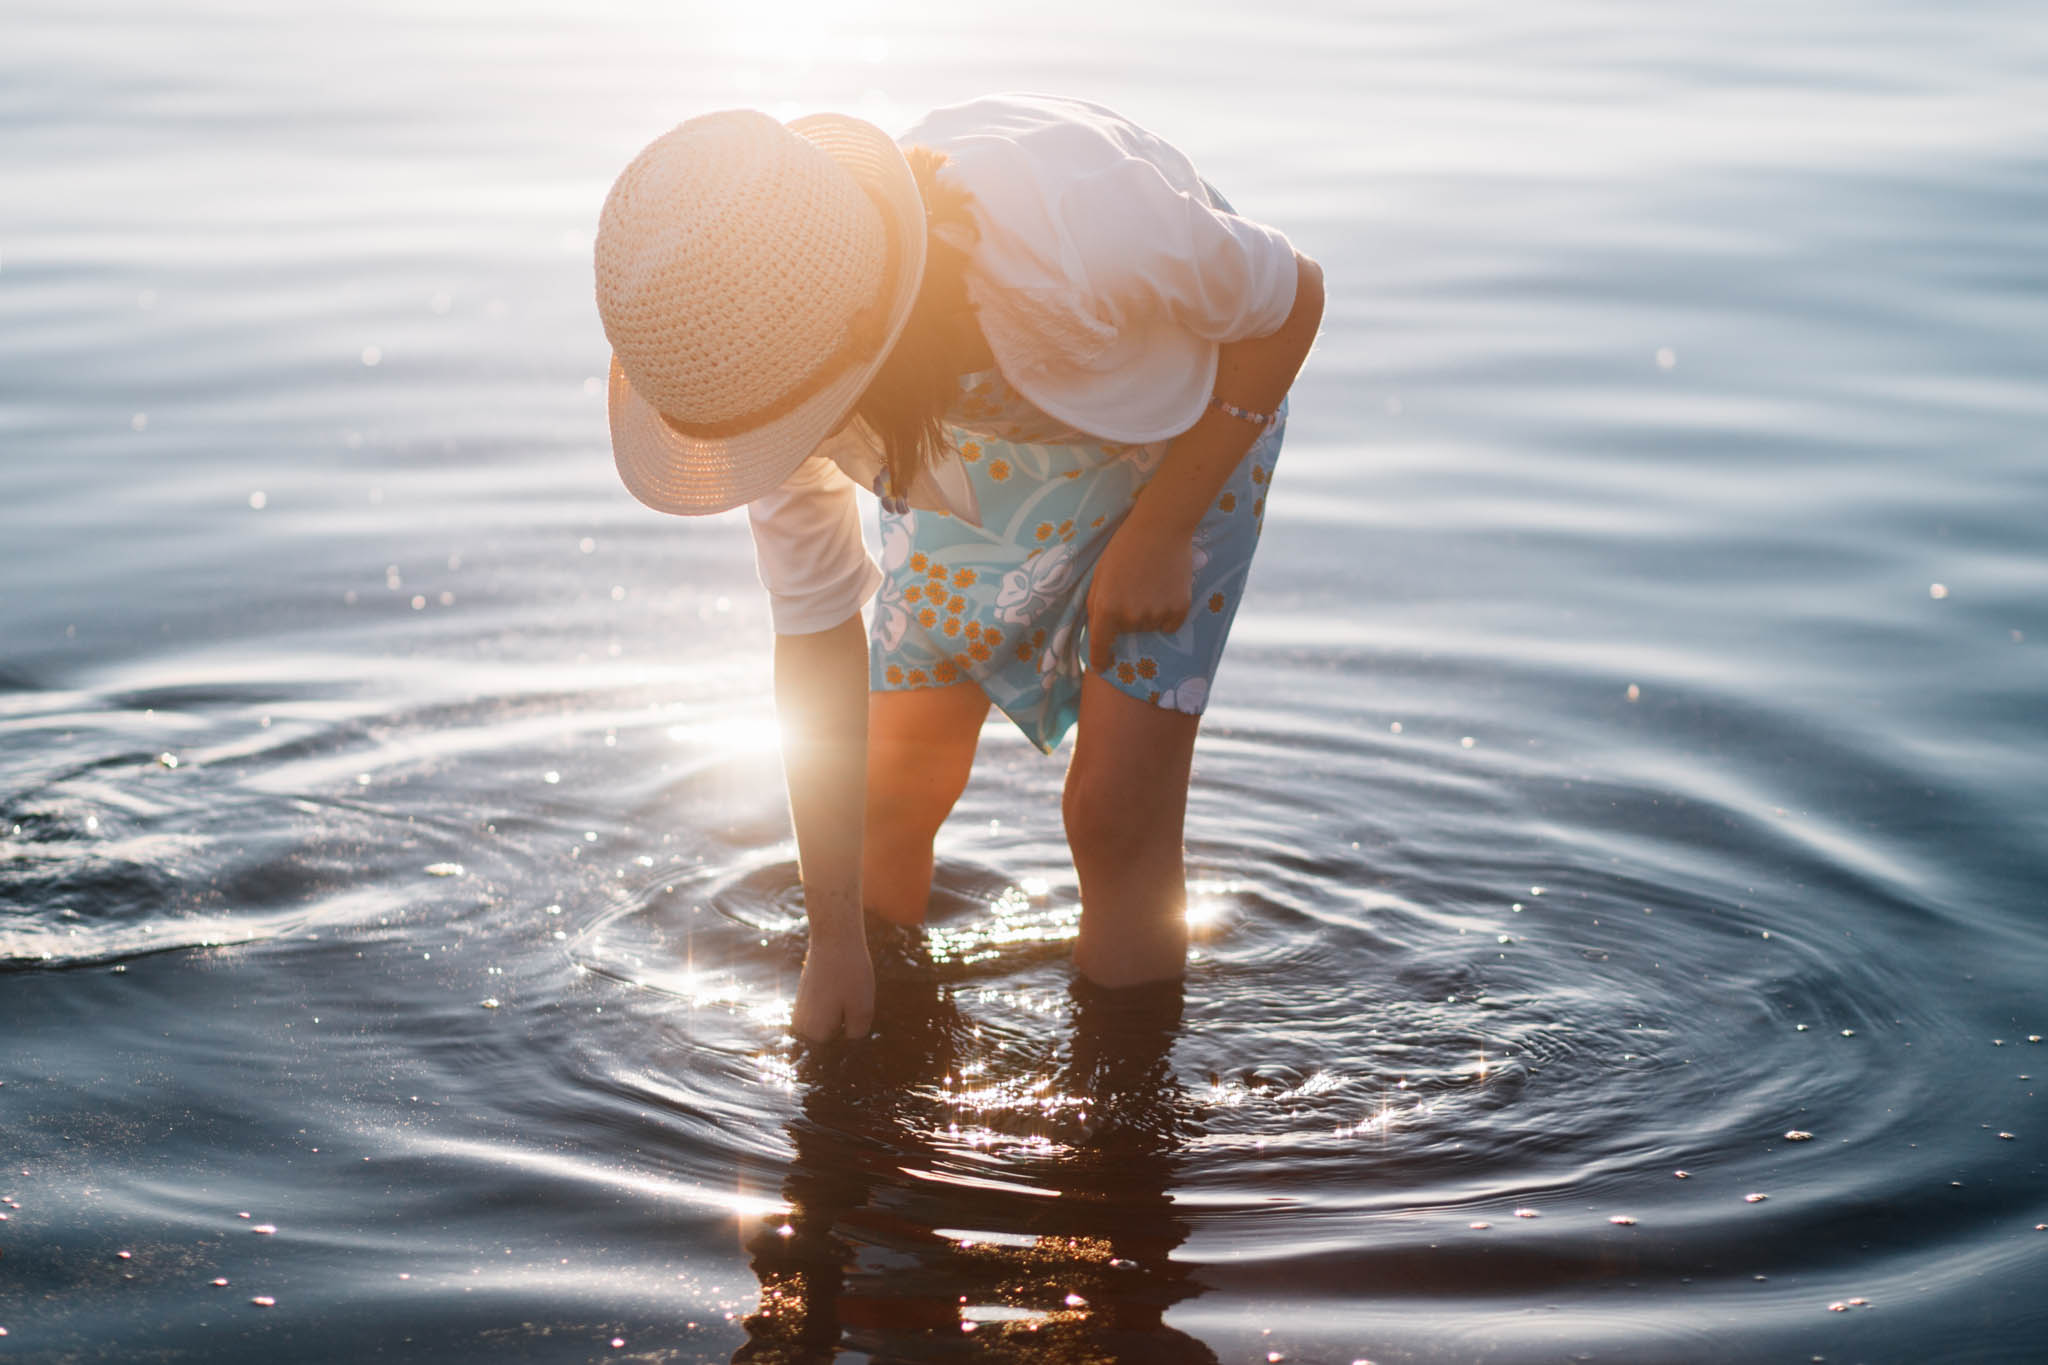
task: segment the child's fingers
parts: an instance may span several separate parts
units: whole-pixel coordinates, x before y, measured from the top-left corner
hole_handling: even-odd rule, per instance
[[[1105,672],[1112,666],[1114,658],[1114,644],[1117,634],[1113,626],[1099,631],[1095,626],[1091,626],[1090,670],[1098,673]]]
[[[1107,671],[1113,663],[1115,641],[1120,630],[1114,613],[1096,610],[1091,599],[1088,610],[1089,624],[1089,662],[1091,670],[1098,673]]]

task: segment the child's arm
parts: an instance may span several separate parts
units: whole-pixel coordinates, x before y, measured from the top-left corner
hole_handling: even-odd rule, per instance
[[[1173,440],[1162,464],[1142,490],[1124,524],[1116,530],[1094,572],[1088,604],[1091,667],[1100,672],[1112,665],[1114,638],[1127,630],[1178,631],[1191,607],[1193,534],[1206,511],[1260,433],[1259,426],[1211,406],[1193,426]],[[1315,261],[1298,255],[1295,297],[1290,314],[1275,333],[1222,344],[1214,392],[1217,399],[1260,414],[1274,411],[1285,396],[1314,343],[1324,308],[1323,274]]]
[[[792,1017],[792,1028],[800,1038],[820,1042],[842,1029],[847,1037],[865,1036],[872,1022],[875,985],[864,936],[861,897],[861,867],[867,743],[867,667],[865,634],[858,612],[841,624],[813,634],[777,634],[774,655],[774,684],[784,763],[809,925],[809,943]]]

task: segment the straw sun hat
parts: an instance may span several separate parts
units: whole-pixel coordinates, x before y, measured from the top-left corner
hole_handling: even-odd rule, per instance
[[[814,115],[783,125],[764,113],[736,109],[690,119],[648,145],[621,173],[603,206],[595,246],[596,301],[613,352],[607,401],[615,461],[625,485],[642,502],[663,512],[700,515],[738,506],[777,488],[846,419],[903,329],[920,286],[926,258],[924,206],[909,165],[891,138],[869,123],[843,115]]]

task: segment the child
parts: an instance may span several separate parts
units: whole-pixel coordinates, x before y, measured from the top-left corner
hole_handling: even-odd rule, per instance
[[[934,111],[897,143],[859,119],[819,114],[784,125],[750,110],[691,119],[649,145],[620,175],[603,208],[596,246],[597,304],[614,351],[608,398],[615,460],[629,490],[658,511],[700,515],[746,504],[776,630],[775,690],[810,936],[791,1026],[806,1040],[867,1032],[875,999],[862,908],[903,925],[923,920],[936,832],[966,784],[982,722],[992,700],[1047,752],[1078,725],[1062,806],[1084,907],[1073,959],[1081,975],[1107,988],[1179,978],[1186,952],[1182,831],[1195,731],[1260,528],[1287,392],[1314,339],[1324,304],[1320,269],[1277,232],[1236,216],[1178,151],[1110,111],[1081,101],[1013,94]],[[862,548],[855,488],[880,497],[882,566]],[[880,589],[870,631],[860,609]]]

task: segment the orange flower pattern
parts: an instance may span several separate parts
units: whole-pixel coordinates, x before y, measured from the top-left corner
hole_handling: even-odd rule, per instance
[[[976,682],[1040,749],[1050,752],[1076,721],[1087,650],[1086,599],[1095,564],[1164,454],[1164,443],[1133,447],[1092,440],[1039,411],[991,371],[962,379],[962,393],[947,414],[947,436],[958,450],[983,512],[981,528],[930,510],[881,515],[883,585],[870,631],[871,687],[892,690]],[[1107,680],[1120,691],[1153,705],[1198,715],[1204,708],[1256,545],[1284,420],[1264,432],[1231,475],[1197,530],[1190,613],[1178,632],[1135,632],[1118,637]]]

